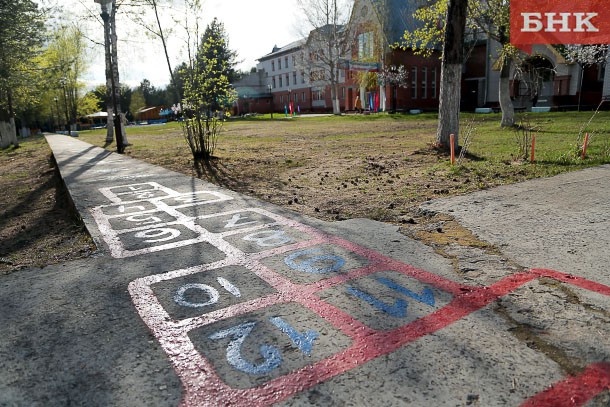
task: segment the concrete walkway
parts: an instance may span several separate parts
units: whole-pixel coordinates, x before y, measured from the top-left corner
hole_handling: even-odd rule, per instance
[[[317,221],[195,179],[115,154],[66,136],[48,136],[48,140],[75,205],[100,250],[94,258],[4,276],[0,288],[0,406],[109,405],[125,406],[310,405],[397,406],[538,406],[609,405],[610,365],[610,289],[604,275],[598,280],[586,266],[577,277],[550,269],[556,265],[544,258],[530,262],[539,269],[523,269],[501,254],[462,247],[454,258],[439,255],[429,247],[398,233],[395,227],[363,219],[332,223]],[[463,272],[456,262],[478,271],[478,278]],[[430,203],[429,210],[444,211],[443,202]]]

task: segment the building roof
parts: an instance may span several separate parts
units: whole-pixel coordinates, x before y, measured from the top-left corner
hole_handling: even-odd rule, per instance
[[[405,31],[413,31],[423,26],[423,23],[415,19],[413,15],[419,8],[431,4],[426,0],[414,0],[410,1],[400,0],[371,0],[379,17],[386,22],[385,32],[386,38],[389,44],[400,42]]]
[[[258,61],[262,61],[284,54],[295,51],[302,47],[305,43],[307,39],[300,39],[282,47],[274,46],[272,52],[258,59]]]
[[[102,112],[98,112],[91,114],[90,114],[85,117],[92,118],[103,118],[108,117],[108,113],[106,112],[100,111]]]

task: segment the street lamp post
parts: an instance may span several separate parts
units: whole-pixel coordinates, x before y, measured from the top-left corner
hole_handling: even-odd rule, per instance
[[[121,117],[118,113],[118,101],[116,95],[117,83],[116,85],[114,74],[112,67],[112,63],[108,64],[108,61],[112,61],[110,30],[110,13],[112,12],[113,0],[93,0],[101,6],[101,13],[100,15],[104,23],[104,38],[106,62],[106,76],[110,78],[110,82],[111,88],[106,91],[110,92],[113,106],[115,135],[117,147],[117,151],[120,155],[124,153],[125,146],[123,141]]]
[[[60,125],[60,117],[59,104],[59,100],[57,96],[55,96],[54,99],[56,107],[56,113],[57,125],[57,129]]]

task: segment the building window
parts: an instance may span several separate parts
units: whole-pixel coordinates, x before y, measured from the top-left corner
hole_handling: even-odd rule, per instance
[[[283,87],[283,83],[281,75],[279,77],[279,86],[280,88]]]
[[[275,90],[276,86],[276,79],[274,76],[272,79],[272,86]]]
[[[422,67],[422,77],[421,82],[422,94],[422,98],[426,99],[427,97],[427,79],[428,74],[427,67]]]
[[[342,87],[341,92],[341,97],[339,98],[344,99],[345,99],[346,92],[346,88],[344,87]]]
[[[603,82],[605,77],[606,64],[597,64],[598,71],[598,75],[597,80],[601,82]]]
[[[293,85],[297,85],[297,74],[295,70],[293,73]]]
[[[278,70],[281,70],[282,69],[281,58],[278,58]]]
[[[290,84],[289,78],[290,80],[290,78],[288,73],[285,74],[286,86],[289,86]]]
[[[431,90],[433,100],[437,95],[437,72],[436,67],[433,67],[431,73],[432,76],[431,81]]]
[[[306,102],[307,98],[306,100],[306,92],[302,92],[302,102]]]
[[[273,60],[271,63],[272,67],[272,71],[275,71],[275,63]]]
[[[294,55],[292,55],[292,63],[293,67],[296,66],[296,56]]]
[[[412,92],[412,97],[413,99],[417,99],[417,90],[418,86],[417,75],[417,67],[413,66],[411,70],[411,76],[412,80],[411,84]]]
[[[312,97],[314,101],[320,101],[325,100],[325,92],[322,90],[317,90],[312,92]]]
[[[303,71],[301,71],[301,83],[304,84],[305,84],[305,72]]]
[[[289,67],[288,62],[288,56],[286,56],[285,59],[285,68],[288,68]]]
[[[374,52],[374,47],[373,38],[374,40],[373,32],[363,33],[358,35],[358,60],[372,59]]]

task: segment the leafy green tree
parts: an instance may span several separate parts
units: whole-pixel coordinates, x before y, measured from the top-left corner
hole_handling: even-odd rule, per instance
[[[46,81],[51,91],[61,102],[67,125],[75,125],[78,118],[79,103],[83,95],[84,83],[80,80],[87,67],[86,51],[83,32],[75,26],[60,27],[55,30],[43,55],[43,60],[46,70]]]
[[[207,27],[201,39],[196,55],[195,60],[191,61],[185,83],[183,106],[185,117],[183,128],[184,135],[193,155],[195,162],[209,162],[213,155],[224,118],[224,110],[232,105],[235,98],[235,92],[231,86],[231,78],[235,74],[234,65],[235,52],[229,50],[227,37],[222,23],[215,18]]]
[[[498,64],[500,68],[499,91],[499,101],[502,114],[501,126],[513,126],[515,122],[514,108],[510,96],[509,84],[512,67],[520,65],[521,59],[520,52],[510,44],[510,5],[508,0],[469,0],[466,24],[465,43],[469,39],[474,39],[483,34],[496,41],[499,45],[497,52],[499,56]],[[414,49],[417,53],[429,56],[433,48],[441,47],[445,32],[445,25],[438,22],[444,21],[447,10],[448,0],[429,0],[429,4],[425,7],[419,8],[414,15],[415,18],[424,23],[423,27],[412,32],[405,32],[402,46]]]
[[[129,106],[129,110],[131,114],[135,117],[136,113],[143,108],[146,107],[146,103],[142,89],[138,87],[132,90],[131,98],[131,102]]]
[[[77,108],[77,117],[84,117],[91,114],[98,112],[99,110],[100,99],[92,92],[88,92],[80,98]]]
[[[207,26],[200,43],[196,58],[198,70],[209,70],[210,75],[219,77],[224,76],[232,83],[238,78],[238,73],[235,69],[237,62],[237,53],[229,48],[229,40],[224,27],[224,24],[215,17],[212,22]],[[207,65],[213,65],[208,68]]]
[[[171,98],[171,105],[180,102],[184,93],[184,89],[185,81],[188,70],[188,65],[184,62],[177,66],[174,70],[171,82],[170,83],[167,88],[167,92]],[[178,99],[174,99],[176,95],[178,95]]]
[[[15,122],[16,115],[32,107],[38,101],[37,86],[40,82],[40,73],[36,68],[35,59],[40,52],[45,38],[45,13],[33,0],[0,0],[0,147],[3,148],[11,144],[17,145]]]

